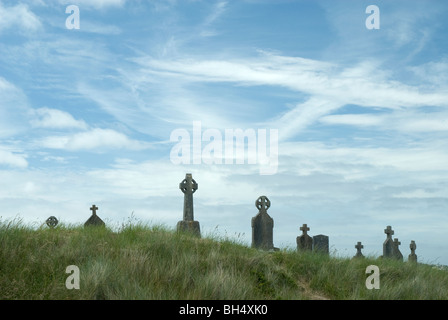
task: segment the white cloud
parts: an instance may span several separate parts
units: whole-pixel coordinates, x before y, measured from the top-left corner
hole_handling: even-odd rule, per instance
[[[0,1],[0,32],[4,31],[4,30],[13,28],[17,28],[23,32],[35,32],[42,28],[42,24],[37,16],[31,11],[29,9],[27,5],[21,3],[11,7],[5,7]]]
[[[61,149],[71,151],[80,151],[84,150],[93,151],[102,151],[106,149],[119,149],[142,150],[148,148],[149,144],[142,142],[129,139],[126,135],[110,129],[101,129],[97,128],[84,132],[78,133],[68,136],[52,136],[44,138],[38,143],[44,148],[57,149]]]
[[[30,120],[33,127],[43,128],[60,129],[80,129],[87,130],[87,124],[83,121],[74,119],[72,115],[66,112],[60,110],[47,108],[46,107],[33,110],[32,114],[37,118]]]
[[[25,168],[29,165],[24,155],[15,154],[9,151],[0,149],[0,165],[5,165],[11,167],[21,168]]]

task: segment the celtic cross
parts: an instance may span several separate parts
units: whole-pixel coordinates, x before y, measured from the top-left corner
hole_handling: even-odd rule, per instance
[[[194,179],[192,178],[192,174],[187,173],[185,178],[179,185],[180,190],[184,193],[184,201],[183,220],[186,221],[194,221],[193,200],[193,193],[198,189],[198,185]]]

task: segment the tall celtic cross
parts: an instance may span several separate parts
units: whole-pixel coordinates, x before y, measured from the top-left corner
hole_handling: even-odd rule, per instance
[[[184,193],[184,199],[183,220],[186,221],[194,221],[193,198],[193,193],[198,189],[198,185],[194,179],[192,178],[192,174],[187,173],[185,178],[179,185],[180,190]]]

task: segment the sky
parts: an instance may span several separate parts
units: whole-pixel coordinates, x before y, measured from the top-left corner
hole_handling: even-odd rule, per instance
[[[273,242],[277,248],[295,248],[302,224],[308,224],[310,235],[328,234],[331,255],[349,257],[356,254],[355,243],[362,241],[364,255],[381,256],[386,226],[390,225],[401,242],[400,249],[406,262],[411,240],[415,241],[420,262],[448,265],[448,41],[448,1],[318,0],[82,0],[16,1],[0,0],[0,221],[19,219],[38,227],[51,215],[66,224],[83,224],[91,215],[89,208],[95,203],[99,209],[97,213],[112,229],[132,220],[174,228],[182,217],[183,195],[178,185],[190,172],[199,186],[194,195],[194,213],[204,236],[230,237],[251,246],[251,219],[258,211],[254,204],[259,196],[266,195],[271,203],[268,213],[274,219]],[[240,141],[231,135],[239,132],[248,137]],[[365,10],[372,4],[379,10]]]

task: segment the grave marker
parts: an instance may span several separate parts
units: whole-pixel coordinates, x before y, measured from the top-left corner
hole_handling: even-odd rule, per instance
[[[300,251],[312,251],[313,241],[313,240],[307,233],[310,229],[311,228],[307,227],[307,224],[303,224],[303,226],[299,228],[302,232],[302,235],[297,237],[296,239],[297,245],[297,250]]]
[[[98,216],[97,216],[96,212],[98,209],[99,208],[95,205],[91,205],[93,206],[89,209],[92,211],[92,216],[85,222],[84,226],[105,226],[105,224],[102,219]]]
[[[357,246],[356,244],[355,247],[357,250],[357,252],[353,258],[364,258],[364,256],[361,251],[364,247],[361,243],[362,242],[357,242]]]
[[[265,250],[275,250],[273,243],[273,229],[274,223],[272,219],[267,212],[271,204],[269,199],[265,196],[261,196],[256,200],[255,205],[259,211],[257,215],[251,219],[252,233],[252,247]]]
[[[408,261],[411,262],[417,263],[417,255],[415,253],[416,247],[417,249],[416,244],[414,240],[412,240],[410,244],[411,253],[408,257]]]
[[[51,229],[52,228],[56,227],[58,223],[58,219],[56,217],[52,216],[50,216],[46,221],[47,227],[48,225]]]
[[[313,252],[318,252],[323,253],[328,255],[329,253],[329,237],[325,235],[320,234],[312,237],[313,241]]]
[[[399,242],[398,238],[395,238],[393,244],[394,244],[393,249],[393,258],[397,260],[403,261],[403,256],[399,249],[399,245],[401,245],[401,242]]]
[[[196,236],[201,237],[200,230],[200,226],[199,222],[194,220],[193,194],[195,193],[198,188],[198,184],[196,182],[192,177],[192,173],[187,173],[185,179],[179,184],[179,188],[184,194],[183,219],[177,223],[177,231],[189,232]]]
[[[392,239],[392,234],[393,236],[394,232],[391,227],[392,226],[387,226],[387,228],[383,231],[386,233],[387,237],[383,244],[383,257],[386,258],[393,258],[394,248],[394,243]]]

